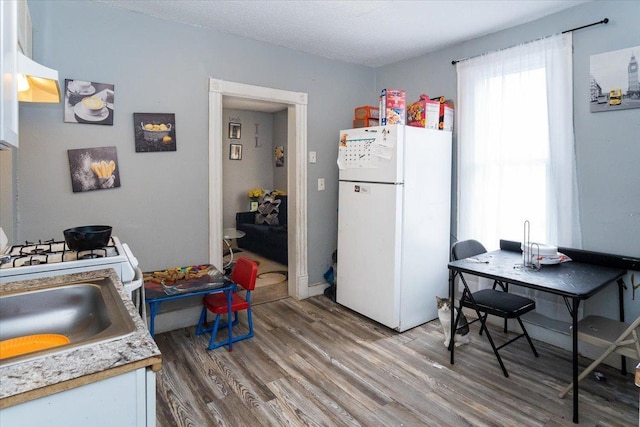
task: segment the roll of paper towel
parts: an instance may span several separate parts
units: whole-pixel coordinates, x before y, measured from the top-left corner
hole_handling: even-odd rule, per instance
[[[557,246],[553,246],[539,243],[529,243],[525,249],[525,244],[521,244],[521,248],[526,256],[529,252],[533,256],[549,257],[553,257],[557,256],[558,252]]]

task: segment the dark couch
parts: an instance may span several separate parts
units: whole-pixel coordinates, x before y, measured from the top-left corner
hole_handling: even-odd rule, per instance
[[[288,264],[287,221],[287,196],[277,196],[275,200],[281,200],[279,208],[278,219],[279,225],[255,224],[256,212],[238,212],[236,215],[236,229],[247,233],[244,237],[237,239],[237,243],[238,247],[253,252],[280,263],[286,265]]]

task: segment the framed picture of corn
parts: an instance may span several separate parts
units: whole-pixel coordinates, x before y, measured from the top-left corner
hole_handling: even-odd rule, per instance
[[[119,168],[116,147],[110,147],[75,149],[68,150],[68,154],[73,192],[80,192],[115,188],[120,186]]]
[[[175,114],[171,113],[133,113],[134,124],[135,152],[177,151],[176,140]]]

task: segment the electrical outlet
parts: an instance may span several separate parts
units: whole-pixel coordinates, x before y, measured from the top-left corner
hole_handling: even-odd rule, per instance
[[[325,179],[323,178],[318,178],[318,191],[324,191],[325,189]]]
[[[309,154],[309,163],[315,164],[316,162],[316,152],[314,151],[310,151]]]

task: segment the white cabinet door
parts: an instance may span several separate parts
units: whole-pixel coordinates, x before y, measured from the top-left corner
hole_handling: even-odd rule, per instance
[[[17,2],[12,0],[10,1],[0,1],[0,21],[2,25],[0,27],[0,72],[2,76],[0,83],[0,148],[4,148],[13,146],[18,147],[18,110],[17,87]]]
[[[142,368],[137,370],[58,393],[0,410],[0,426],[38,427],[46,426],[51,427],[146,427],[155,426],[155,374],[149,369]]]

